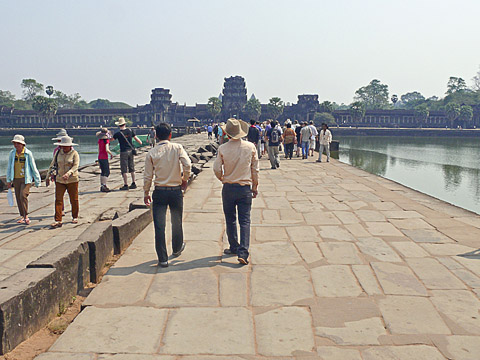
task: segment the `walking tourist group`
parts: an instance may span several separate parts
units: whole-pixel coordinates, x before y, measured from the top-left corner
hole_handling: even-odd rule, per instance
[[[205,128],[209,140],[215,138],[220,145],[213,166],[214,175],[222,182],[222,201],[229,247],[224,250],[224,254],[237,256],[239,264],[248,265],[250,237],[250,215],[252,202],[258,193],[259,158],[268,156],[272,171],[280,167],[280,153],[284,151],[284,159],[290,160],[295,156],[304,159],[313,156],[317,140],[319,147],[319,156],[316,162],[322,162],[322,153],[326,152],[326,161],[330,162],[330,145],[333,137],[326,123],[318,130],[312,122],[285,121],[283,128],[276,120],[269,120],[263,123],[253,120],[248,124],[242,120],[231,118],[226,123],[210,124]],[[169,124],[161,123],[148,131],[147,142],[151,147],[145,158],[144,183],[144,203],[152,209],[155,234],[155,246],[159,266],[168,267],[168,255],[165,233],[167,207],[170,211],[172,231],[172,257],[178,257],[185,249],[182,224],[183,210],[183,194],[187,187],[191,171],[191,160],[182,145],[171,142],[172,130]],[[67,191],[71,207],[72,224],[79,222],[79,169],[80,158],[72,139],[63,128],[52,138],[54,148],[50,165],[46,173],[45,184],[55,183],[54,222],[49,226],[53,229],[62,227],[65,214],[64,196]],[[108,193],[112,190],[106,185],[110,174],[109,160],[114,157],[109,145],[113,141],[118,141],[120,153],[120,166],[123,182],[119,190],[136,189],[134,157],[137,153],[133,140],[142,146],[142,142],[133,129],[128,127],[124,118],[120,118],[115,122],[119,129],[112,135],[106,127],[95,133],[98,140],[98,162],[100,169],[100,191]],[[6,180],[8,188],[13,188],[20,217],[16,223],[29,225],[28,208],[28,198],[31,186],[40,187],[41,178],[32,153],[27,147],[24,135],[15,135],[12,141],[13,147],[9,155]],[[132,181],[128,185],[128,173]],[[239,226],[239,235],[237,231],[237,222]]]

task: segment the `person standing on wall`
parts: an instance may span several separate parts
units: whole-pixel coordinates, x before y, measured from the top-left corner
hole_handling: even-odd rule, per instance
[[[226,143],[218,148],[218,154],[213,166],[213,170],[216,176],[223,184],[222,195],[223,209],[225,216],[227,237],[230,247],[223,252],[228,255],[237,255],[239,263],[244,265],[248,264],[250,236],[250,214],[252,202],[252,198],[256,197],[258,193],[258,159],[257,150],[254,144],[241,140],[248,134],[248,124],[241,120],[233,119],[229,119],[224,129],[230,140]],[[240,242],[238,241],[237,226],[237,210],[238,212],[238,222],[240,226]]]
[[[320,145],[319,152],[319,157],[317,161],[318,162],[322,162],[322,155],[324,148],[327,156],[327,162],[331,161],[330,160],[330,144],[332,141],[332,135],[326,123],[322,123],[322,130],[320,131],[319,138]]]
[[[180,255],[185,248],[185,244],[183,240],[182,218],[183,214],[183,195],[182,190],[186,189],[191,170],[191,163],[190,158],[181,144],[173,143],[171,141],[172,134],[170,125],[166,123],[160,123],[156,128],[157,145],[147,153],[145,161],[144,180],[144,203],[148,206],[152,205],[153,216],[155,235],[155,246],[158,259],[158,265],[162,267],[168,267],[168,257],[165,238],[166,215],[167,207],[170,207],[172,230],[172,240],[173,256],[176,257]],[[152,180],[154,182],[155,190],[150,198],[150,191]]]
[[[31,185],[33,184],[38,188],[41,182],[41,178],[36,166],[35,160],[31,151],[27,149],[24,137],[21,135],[15,135],[12,141],[14,148],[10,152],[8,160],[7,173],[6,179],[7,183],[7,188],[13,187],[14,189],[17,205],[21,218],[16,223],[30,225],[30,220],[28,216],[28,198]]]
[[[66,190],[69,195],[72,211],[72,223],[77,225],[78,221],[79,211],[78,188],[79,178],[78,173],[79,159],[79,155],[77,151],[73,149],[74,144],[70,136],[64,136],[59,143],[53,144],[60,146],[60,150],[56,152],[47,172],[46,179],[46,186],[50,185],[50,178],[53,174],[55,181],[55,222],[50,225],[51,228],[58,228],[62,226],[62,219],[63,199]]]
[[[100,190],[102,192],[108,192],[112,191],[107,187],[107,181],[110,174],[109,159],[113,158],[113,154],[110,150],[109,143],[110,142],[108,134],[108,128],[101,128],[101,130],[95,134],[98,139],[98,162],[101,170],[100,181],[101,185]]]
[[[113,138],[119,142],[120,148],[120,166],[124,184],[119,190],[123,190],[136,189],[137,187],[135,181],[134,155],[133,152],[134,148],[133,141],[134,138],[141,146],[142,142],[137,136],[134,131],[126,126],[125,118],[121,117],[114,123],[119,127],[119,131],[114,134]],[[127,173],[130,173],[132,181],[131,185],[129,187],[127,182],[128,180]]]

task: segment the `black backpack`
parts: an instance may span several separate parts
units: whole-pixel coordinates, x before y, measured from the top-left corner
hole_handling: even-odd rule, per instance
[[[257,127],[251,126],[249,129],[247,136],[247,140],[252,143],[257,144],[259,140],[259,131]]]

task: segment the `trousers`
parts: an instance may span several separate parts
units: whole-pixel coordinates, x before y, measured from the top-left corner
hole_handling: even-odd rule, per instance
[[[62,222],[62,214],[64,205],[63,203],[65,191],[67,191],[69,196],[70,201],[72,210],[72,218],[76,219],[79,215],[78,185],[80,183],[76,182],[67,184],[56,182],[55,195],[55,222]]]
[[[13,181],[14,190],[16,199],[17,206],[19,211],[19,213],[22,217],[26,217],[28,214],[28,198],[31,184],[25,184],[25,178],[15,178]]]
[[[269,145],[267,150],[268,152],[268,154],[271,165],[272,168],[276,168],[279,163],[279,146],[273,146]]]
[[[330,144],[320,144],[319,152],[319,156],[318,160],[322,161],[321,160],[323,151],[325,149],[326,154],[327,158],[327,162],[328,161],[330,160]]]

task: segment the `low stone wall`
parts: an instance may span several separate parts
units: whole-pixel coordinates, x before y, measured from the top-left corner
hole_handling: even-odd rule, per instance
[[[142,199],[132,199],[128,213],[115,219],[95,222],[73,240],[65,242],[29,264],[27,268],[15,274],[0,282],[0,353],[4,354],[12,350],[19,344],[44,326],[56,316],[60,309],[68,305],[74,296],[84,289],[89,282],[98,283],[105,265],[112,255],[121,253],[129,246],[132,241],[152,220],[151,210],[142,203]],[[204,164],[214,156],[218,146],[214,144],[208,144],[204,147],[194,148],[184,145],[187,151],[194,162],[195,169],[191,175],[190,182],[194,180]],[[101,214],[97,218],[103,218]]]

